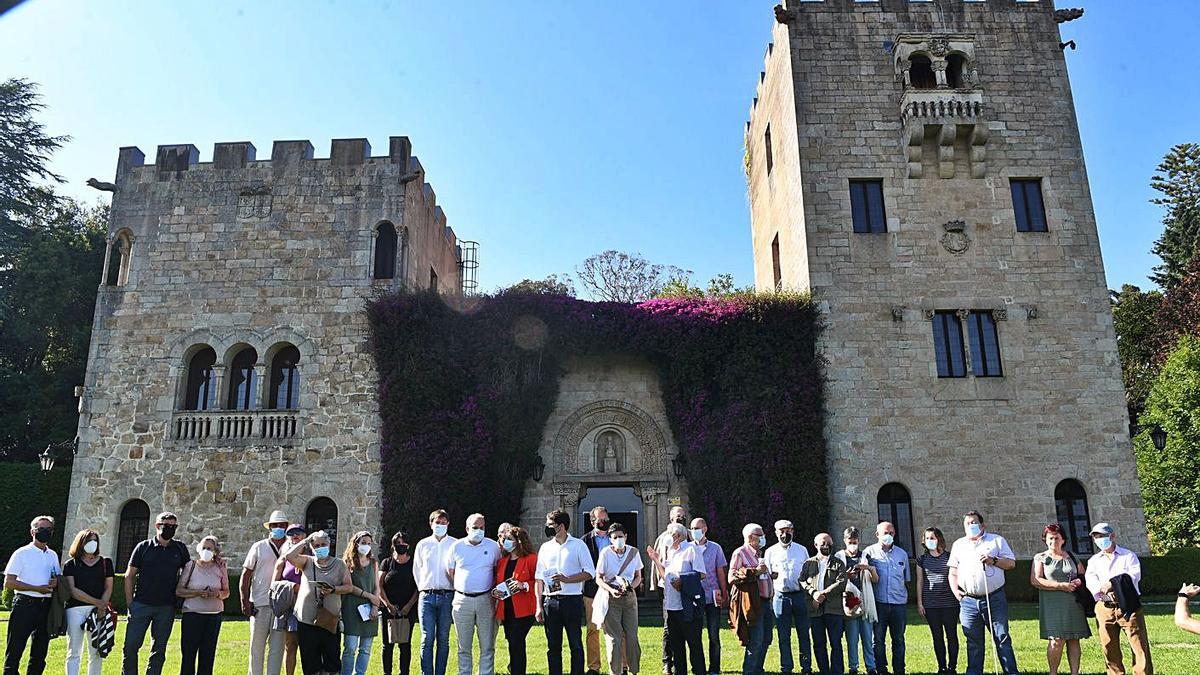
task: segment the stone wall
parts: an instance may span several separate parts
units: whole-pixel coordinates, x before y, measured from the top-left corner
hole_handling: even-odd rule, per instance
[[[264,534],[262,522],[277,507],[299,522],[313,499],[326,496],[337,504],[340,545],[357,528],[377,529],[380,517],[378,414],[364,303],[376,294],[406,285],[423,289],[435,269],[442,293],[457,296],[459,285],[455,238],[406,138],[395,137],[386,157],[372,157],[365,139],[334,140],[330,159],[315,159],[309,141],[276,142],[270,161],[257,161],[249,143],[216,144],[212,163],[199,163],[195,146],[159,146],[155,163],[145,164],[138,148],[121,149],[111,214],[110,239],[128,238],[130,259],[118,285],[100,285],[79,428],[81,447],[75,465],[66,529],[99,528],[105,554],[115,555],[120,511],[132,498],[146,501],[152,515],[167,509],[180,516],[180,538],[189,543],[208,533],[216,534],[235,559]],[[217,353],[217,407],[225,406],[230,359],[246,345],[257,350],[258,407],[265,405],[271,355],[289,343],[299,349],[300,394],[296,411],[181,413],[188,359],[205,345]],[[373,280],[373,249],[377,224],[386,220],[407,236],[407,252],[396,279]]]
[[[832,529],[877,522],[876,495],[883,484],[899,481],[911,494],[915,529],[934,524],[956,537],[964,510],[979,508],[1025,557],[1040,548],[1041,527],[1056,520],[1054,490],[1063,479],[1077,479],[1087,491],[1091,520],[1114,522],[1125,545],[1142,552],[1148,548],[1098,237],[1064,55],[1051,0],[804,2],[789,0],[780,12],[746,133],[751,155],[749,174],[757,288],[772,287],[769,241],[781,235],[784,287],[812,291],[828,316],[822,347],[827,360]],[[938,378],[929,311],[990,309],[998,324],[1003,378]],[[965,86],[925,92],[905,90],[905,66],[895,55],[919,43],[940,61],[946,54],[974,51]],[[854,178],[882,178],[887,217],[886,234],[853,234],[848,182]],[[1049,232],[1017,232],[1009,178],[1041,178]],[[774,139],[774,167],[768,176],[762,145],[768,122]],[[930,104],[912,112],[912,101]]]

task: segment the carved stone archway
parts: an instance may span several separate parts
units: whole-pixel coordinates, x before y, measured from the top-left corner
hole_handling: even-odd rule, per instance
[[[584,405],[569,416],[560,427],[553,444],[552,465],[556,474],[579,474],[591,472],[590,466],[582,460],[591,458],[581,451],[583,440],[591,433],[600,427],[620,427],[636,440],[641,451],[638,460],[623,468],[623,473],[636,475],[665,474],[669,461],[667,454],[668,445],[666,437],[657,423],[650,415],[636,405],[623,401],[610,399],[597,401]]]

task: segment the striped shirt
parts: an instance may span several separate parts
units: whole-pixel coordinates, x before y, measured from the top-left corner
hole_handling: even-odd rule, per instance
[[[928,553],[922,554],[917,560],[917,564],[923,572],[922,603],[924,607],[931,608],[958,607],[959,603],[948,583],[948,571],[949,551],[943,551],[941,555],[936,557]]]

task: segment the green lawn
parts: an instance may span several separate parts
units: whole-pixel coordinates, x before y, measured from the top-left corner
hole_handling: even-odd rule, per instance
[[[1160,675],[1192,675],[1200,671],[1200,638],[1182,633],[1173,625],[1170,605],[1155,605],[1149,609],[1149,629],[1156,671]],[[1016,643],[1018,663],[1022,673],[1047,673],[1044,643],[1038,638],[1037,605],[1015,603],[1011,606],[1013,618],[1011,628]],[[216,672],[220,675],[243,675],[246,671],[248,622],[229,619],[223,628]],[[931,673],[936,670],[929,631],[915,611],[911,611],[907,637],[908,673]],[[648,675],[657,675],[660,671],[659,651],[660,628],[644,624],[641,631],[643,652],[642,671]],[[532,672],[545,672],[545,638],[540,628],[535,628],[529,636],[530,668]],[[723,632],[723,671],[739,672],[742,651],[731,631]],[[1084,673],[1104,673],[1098,638],[1094,637],[1084,642]],[[66,647],[65,637],[52,640],[46,673],[51,675],[62,672]],[[164,674],[173,675],[179,670],[178,629],[177,624]],[[104,662],[104,675],[118,675],[120,668],[119,649],[123,635],[123,620],[118,635],[118,649]],[[497,641],[497,664],[499,672],[507,672],[507,650],[501,633]],[[768,672],[778,670],[778,652],[773,644],[767,665]],[[376,648],[369,672],[377,675],[382,672]],[[965,671],[965,646],[960,657],[959,672]],[[452,645],[450,672],[454,671],[455,653]],[[148,643],[140,660],[144,669]],[[989,655],[985,672],[991,672]],[[8,620],[5,614],[0,616],[0,621]],[[1061,673],[1068,673],[1065,663]],[[1130,664],[1127,651],[1126,667]],[[414,672],[420,672],[415,663]]]

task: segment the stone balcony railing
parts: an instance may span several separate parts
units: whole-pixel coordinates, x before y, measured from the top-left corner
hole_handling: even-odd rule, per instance
[[[178,411],[173,416],[171,438],[177,442],[213,445],[291,445],[299,438],[300,428],[299,413],[293,410],[256,410],[242,411],[222,410],[218,411]]]
[[[926,160],[936,163],[937,175],[942,178],[954,178],[959,148],[958,138],[965,136],[966,158],[971,178],[985,178],[988,172],[987,161],[988,126],[986,121],[982,90],[976,89],[916,89],[906,88],[900,99],[900,112],[902,120],[902,146],[905,150],[909,178],[922,178],[925,174]],[[936,152],[931,158],[926,151],[926,138],[931,135]]]
[[[902,118],[906,121],[920,119],[927,124],[973,124],[983,113],[983,93],[978,90],[931,89],[919,89],[907,88],[901,98],[900,107]]]

